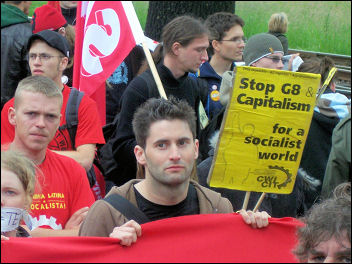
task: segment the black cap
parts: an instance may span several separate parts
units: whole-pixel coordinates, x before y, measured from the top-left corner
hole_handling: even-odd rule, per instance
[[[44,30],[32,35],[29,39],[27,45],[27,50],[29,51],[33,41],[37,39],[40,39],[44,41],[50,46],[58,50],[63,53],[66,57],[69,57],[70,53],[70,46],[68,42],[65,37],[54,31],[50,30]]]

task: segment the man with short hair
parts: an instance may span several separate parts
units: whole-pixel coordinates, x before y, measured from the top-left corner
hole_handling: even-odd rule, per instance
[[[199,143],[196,137],[196,117],[195,112],[186,101],[174,99],[171,95],[168,101],[162,98],[151,98],[135,111],[133,122],[133,130],[136,136],[137,144],[134,149],[135,156],[141,168],[144,179],[134,179],[119,187],[113,187],[107,196],[113,199],[120,195],[132,203],[129,208],[139,210],[151,221],[167,218],[187,215],[221,213],[232,213],[233,209],[230,202],[218,193],[201,186],[196,182],[190,179],[198,154]],[[99,200],[93,205],[80,229],[79,236],[98,236],[120,238],[120,244],[128,246],[137,241],[137,236],[141,236],[141,226],[136,222],[134,217],[129,218],[105,200]],[[267,226],[269,215],[265,212],[256,212],[241,210],[242,217],[246,223],[259,228]]]
[[[189,16],[181,16],[172,20],[163,28],[162,39],[163,45],[161,62],[156,67],[167,97],[172,95],[180,99],[185,99],[192,107],[197,112],[201,101],[204,105],[206,101],[206,92],[202,94],[196,80],[188,76],[189,72],[196,72],[203,61],[208,60],[207,49],[209,45],[208,36],[208,32],[202,22]],[[136,159],[133,152],[136,143],[131,123],[134,113],[139,106],[149,98],[160,96],[151,71],[147,70],[132,80],[124,92],[121,102],[121,108],[119,121],[115,133],[116,136],[109,140],[113,140],[113,154],[118,167],[114,172],[106,176],[118,186],[119,186],[136,177]]]
[[[28,17],[28,12],[31,5],[31,1],[5,1],[1,3],[1,110],[5,103],[13,97],[19,81],[29,75],[30,75],[30,71],[28,67],[28,61],[26,55],[26,47],[28,39],[32,34],[30,21]]]
[[[59,154],[73,158],[79,163],[88,171],[91,169],[95,154],[96,144],[104,144],[105,142],[96,103],[86,95],[83,96],[78,109],[78,123],[76,132],[75,143],[71,141],[66,125],[65,112],[68,107],[68,101],[70,94],[71,88],[62,83],[61,79],[63,72],[66,68],[70,51],[70,47],[66,39],[58,33],[50,30],[44,30],[32,35],[28,41],[28,49],[29,65],[33,76],[46,76],[53,80],[62,92],[63,96],[63,103],[61,111],[62,118],[60,124],[61,128],[57,131],[55,136],[49,144],[49,148]],[[9,108],[13,106],[14,99],[11,99],[4,107],[1,114],[1,144],[10,143],[14,137],[14,128],[9,122],[7,116]]]
[[[210,45],[208,49],[211,57],[208,62],[204,62],[198,70],[197,77],[206,80],[208,84],[208,94],[207,103],[205,107],[205,110],[209,119],[213,119],[221,110],[223,106],[220,102],[220,87],[223,74],[227,71],[232,71],[236,65],[236,62],[240,62],[243,61],[243,50],[245,46],[245,39],[243,31],[244,21],[238,16],[234,14],[226,12],[219,12],[211,15],[205,20],[205,24],[210,33]]]
[[[94,198],[90,190],[85,171],[77,162],[70,158],[55,153],[47,148],[48,145],[55,135],[59,126],[60,122],[63,99],[62,93],[58,88],[55,82],[48,78],[43,76],[31,76],[22,80],[19,84],[16,91],[14,99],[14,106],[9,108],[8,116],[8,120],[15,130],[14,140],[8,145],[2,147],[21,152],[29,158],[38,166],[37,177],[40,187],[36,189],[30,209],[32,226],[30,232],[30,236],[77,236],[79,227],[86,215],[89,207],[93,204]]]

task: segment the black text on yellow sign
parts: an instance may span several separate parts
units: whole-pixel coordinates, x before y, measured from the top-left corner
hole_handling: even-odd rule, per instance
[[[219,140],[208,179],[210,186],[250,191],[273,193],[288,193],[292,192],[297,172],[310,124],[315,104],[316,93],[320,83],[320,75],[315,74],[291,72],[251,67],[238,67],[233,91],[222,126]]]

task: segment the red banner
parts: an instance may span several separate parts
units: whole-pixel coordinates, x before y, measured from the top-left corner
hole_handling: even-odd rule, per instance
[[[188,262],[211,262],[215,263],[228,262],[267,262],[272,263],[276,262],[287,263],[298,262],[291,252],[296,243],[295,231],[302,223],[293,218],[269,218],[269,226],[261,229],[254,229],[243,222],[241,215],[234,214],[215,214],[186,216],[159,220],[142,225],[142,236],[130,247],[121,246],[118,239],[91,237],[64,237],[42,238],[12,238],[8,241],[1,241],[1,263],[5,262],[68,263],[87,262],[91,263],[106,262],[146,262],[150,263],[163,262],[183,263]]]
[[[108,78],[127,56],[134,46],[139,42],[140,36],[136,36],[136,32],[144,36],[132,5],[129,0],[124,3],[120,1],[78,1],[77,10],[76,33],[74,63],[73,86],[84,92],[97,102],[101,120],[105,125],[105,114],[106,110],[105,103],[105,82]],[[133,23],[131,23],[131,14],[133,14]]]

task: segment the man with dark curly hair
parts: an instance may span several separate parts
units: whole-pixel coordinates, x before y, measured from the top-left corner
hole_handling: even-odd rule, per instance
[[[351,182],[338,185],[334,190],[333,197],[326,200],[319,204],[315,204],[303,219],[303,221],[306,225],[297,231],[299,243],[293,252],[296,255],[300,262],[318,263],[319,262],[331,262],[336,263],[338,262],[351,263]]]

